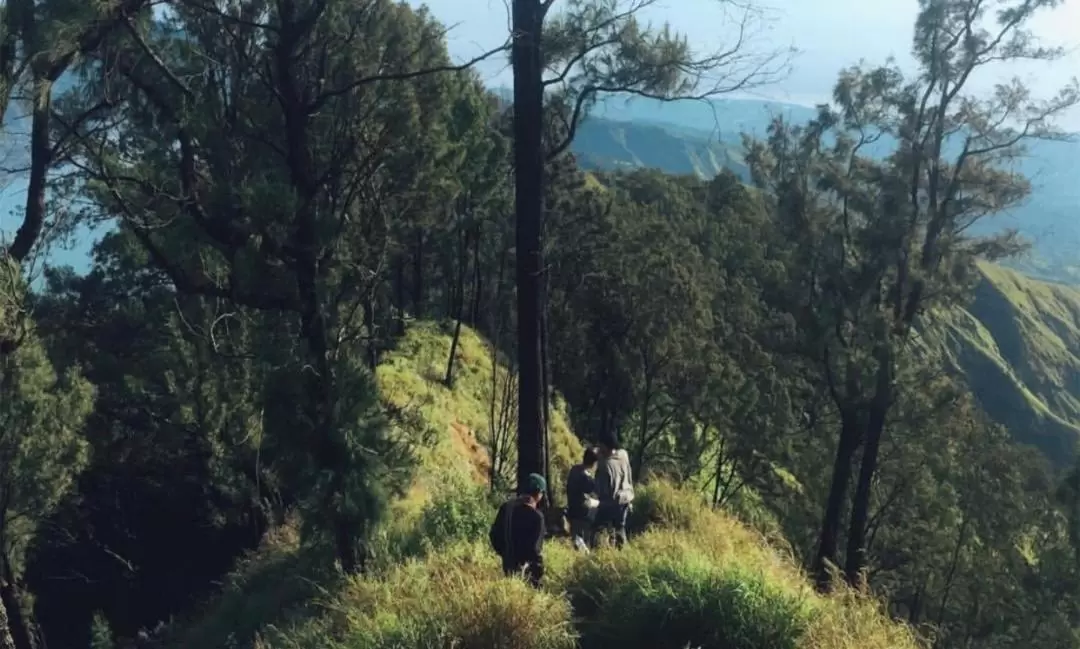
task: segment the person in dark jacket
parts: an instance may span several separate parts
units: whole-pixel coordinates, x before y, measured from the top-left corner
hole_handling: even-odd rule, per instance
[[[489,533],[489,538],[493,548],[502,559],[503,571],[508,576],[523,573],[533,586],[538,587],[544,572],[542,549],[545,532],[545,520],[538,507],[547,489],[546,478],[537,474],[530,474],[525,485],[525,493],[504,503],[499,509]]]
[[[628,453],[619,446],[618,436],[610,432],[599,441],[599,463],[596,473],[596,491],[599,502],[594,528],[598,530],[610,526],[615,534],[616,547],[622,548],[627,541],[626,526],[629,513],[634,497],[632,470]]]
[[[588,551],[591,525],[595,517],[598,502],[593,496],[596,490],[593,474],[597,466],[598,458],[596,449],[590,447],[584,451],[582,463],[576,465],[571,468],[566,479],[567,513],[573,545],[577,550]]]

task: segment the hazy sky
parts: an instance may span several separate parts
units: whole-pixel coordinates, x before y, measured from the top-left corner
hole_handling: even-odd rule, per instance
[[[918,0],[756,0],[768,17],[755,39],[755,47],[770,48],[793,46],[799,50],[792,72],[784,81],[754,91],[752,96],[796,103],[814,104],[827,99],[838,70],[862,59],[878,64],[891,55],[901,62],[910,61],[909,49]],[[452,28],[448,36],[451,52],[458,60],[468,59],[503,42],[508,31],[508,0],[410,0],[413,5],[426,4],[437,18]],[[1067,0],[1059,7],[1040,16],[1033,28],[1047,44],[1059,45],[1073,50],[1066,60],[1004,71],[1000,69],[978,80],[982,86],[1018,73],[1034,87],[1049,94],[1080,73],[1080,0]],[[730,41],[735,23],[722,0],[660,0],[640,14],[655,23],[667,22],[701,51],[716,51]],[[510,83],[505,60],[483,65],[483,74],[491,83]],[[1073,115],[1069,121],[1072,127],[1080,128],[1080,115]],[[563,0],[556,0],[556,9]]]

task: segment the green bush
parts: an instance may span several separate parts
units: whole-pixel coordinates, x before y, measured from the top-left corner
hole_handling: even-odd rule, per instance
[[[455,486],[435,495],[424,507],[414,528],[408,532],[399,549],[401,557],[413,557],[426,554],[433,549],[461,541],[469,542],[487,538],[488,531],[496,513],[497,505],[486,489],[473,485]]]
[[[763,577],[734,568],[719,568],[705,558],[689,555],[670,560],[620,562],[616,565],[597,562],[582,563],[568,589],[575,613],[580,617],[581,645],[583,649],[614,647],[661,649],[796,649],[809,624],[809,615],[800,599],[769,586]]]
[[[576,649],[569,605],[563,597],[533,589],[521,580],[503,578],[497,564],[482,544],[453,544],[439,554],[400,565],[379,578],[354,579],[325,604],[325,615],[288,629],[266,629],[261,648],[273,649]]]
[[[660,527],[669,529],[688,530],[693,529],[703,518],[707,510],[707,505],[702,497],[690,491],[678,489],[666,481],[655,480],[647,484],[636,487],[636,494],[631,513],[627,523],[628,533],[637,534],[649,528]]]

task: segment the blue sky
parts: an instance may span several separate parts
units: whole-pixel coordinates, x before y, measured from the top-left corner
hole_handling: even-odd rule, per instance
[[[909,48],[917,0],[759,0],[756,5],[765,13],[751,45],[762,50],[794,46],[799,51],[790,75],[774,84],[756,89],[747,96],[810,105],[827,100],[838,70],[862,59],[874,64],[893,55],[902,65],[910,62]],[[1080,75],[1080,0],[1065,0],[1062,5],[1038,18],[1033,28],[1047,43],[1071,49],[1069,57],[1052,65],[1038,64],[996,70],[972,81],[984,88],[1013,75],[1022,76],[1037,93],[1051,93],[1075,75]],[[463,61],[504,42],[509,28],[508,0],[427,0],[413,5],[426,4],[435,16],[450,28],[448,40],[452,56]],[[657,24],[667,22],[701,52],[716,51],[730,41],[735,23],[731,16],[730,2],[715,0],[658,0],[639,15]],[[10,213],[25,197],[25,178],[0,171],[0,235],[10,237],[18,221]],[[14,166],[25,143],[26,124],[10,112],[0,144],[0,166]],[[480,66],[481,73],[490,85],[510,84],[510,76],[505,60],[489,60]],[[90,241],[83,239],[74,251],[55,251],[50,257],[54,262],[84,266]],[[1080,115],[1073,113],[1064,125],[1080,131]],[[556,10],[564,0],[556,0]]]
[[[791,74],[780,82],[755,90],[750,96],[811,105],[827,100],[839,69],[863,59],[876,64],[893,55],[901,64],[910,63],[909,51],[918,0],[749,0],[765,14],[753,46],[764,48],[795,46],[799,51]],[[1074,50],[1065,61],[998,70],[976,80],[983,88],[1017,73],[1039,92],[1051,93],[1080,73],[1080,0],[1066,0],[1059,7],[1040,16],[1032,27],[1045,42]],[[507,0],[427,0],[413,5],[427,4],[433,14],[451,29],[448,36],[451,53],[459,60],[466,60],[498,45],[506,38],[508,21]],[[667,22],[703,52],[720,50],[732,38],[735,22],[731,17],[731,3],[720,0],[659,0],[640,13],[643,18],[657,24]],[[510,77],[504,60],[484,64],[480,70],[491,84],[509,83]],[[1072,115],[1069,125],[1080,131],[1080,115]],[[556,0],[555,11],[564,0]],[[619,0],[625,5],[633,0]]]

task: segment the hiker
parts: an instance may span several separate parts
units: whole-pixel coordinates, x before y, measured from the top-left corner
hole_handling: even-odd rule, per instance
[[[499,509],[489,533],[489,538],[493,548],[502,559],[503,571],[508,576],[524,573],[528,580],[534,587],[538,587],[543,575],[542,547],[545,534],[545,520],[538,507],[546,492],[547,486],[545,478],[537,474],[530,474],[526,480],[525,493],[506,502]]]
[[[591,495],[597,491],[593,475],[598,463],[598,455],[596,449],[591,447],[585,449],[581,463],[572,467],[567,475],[566,484],[567,507],[566,514],[569,521],[572,542],[576,550],[588,552],[589,544],[586,539],[590,538],[590,529],[595,518],[599,501]]]
[[[595,478],[596,488],[599,504],[594,524],[594,546],[596,531],[609,526],[614,530],[617,548],[622,548],[627,541],[626,526],[628,517],[634,497],[631,465],[628,453],[620,447],[617,435],[613,431],[603,435],[598,446],[599,463]]]

